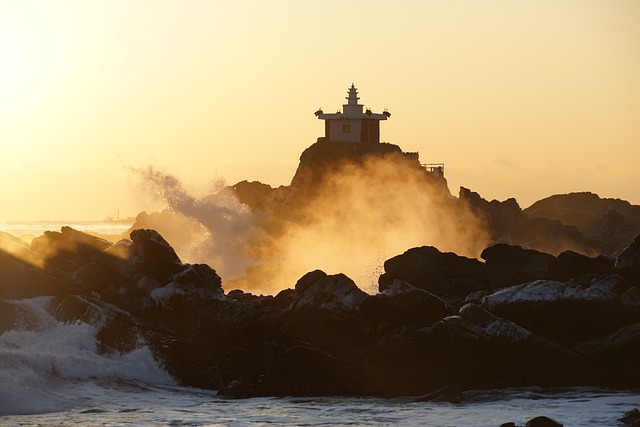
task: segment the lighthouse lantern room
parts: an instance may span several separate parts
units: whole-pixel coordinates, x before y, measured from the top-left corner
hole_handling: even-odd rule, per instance
[[[332,141],[341,142],[380,143],[380,120],[386,120],[391,114],[386,110],[382,113],[374,113],[369,109],[363,112],[363,105],[358,104],[358,92],[353,83],[348,91],[347,104],[343,104],[343,111],[329,114],[326,114],[321,110],[316,111],[315,115],[320,119],[325,121],[325,139]]]

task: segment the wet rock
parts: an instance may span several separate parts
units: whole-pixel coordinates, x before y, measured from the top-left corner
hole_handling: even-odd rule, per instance
[[[633,282],[636,286],[640,286],[640,234],[635,239],[633,243],[628,246],[617,258],[616,263],[616,268],[620,270],[623,275]]]
[[[195,264],[193,265],[186,265],[183,270],[173,275],[170,283],[162,287],[155,287],[150,292],[150,296],[156,304],[160,305],[166,308],[171,308],[177,299],[187,299],[206,300],[214,298],[220,298],[224,296],[221,284],[222,280],[212,268],[205,264]]]
[[[448,314],[449,306],[443,299],[425,290],[416,288],[407,283],[400,280],[395,280],[392,285],[379,294],[367,297],[360,308],[366,326],[386,329],[414,324],[425,326],[429,325]]]
[[[33,239],[31,243],[31,250],[39,254],[39,257],[44,261],[70,273],[81,266],[93,261],[106,249],[111,246],[111,242],[76,230],[67,226],[63,226],[60,232],[47,231],[41,236]]]
[[[620,419],[621,422],[625,425],[629,427],[640,427],[640,411],[636,408],[634,408],[634,409],[625,413]]]
[[[601,257],[591,258],[573,251],[565,251],[558,255],[556,259],[552,261],[549,267],[549,276],[555,280],[562,281],[566,281],[579,276],[589,274],[613,274],[615,270],[612,260]]]
[[[463,300],[470,292],[483,289],[484,285],[484,264],[474,259],[459,256],[453,253],[443,253],[434,247],[424,246],[410,249],[401,255],[391,258],[384,263],[385,272],[379,277],[379,289],[382,293],[393,284],[394,280],[400,280],[408,283],[417,288],[426,290],[444,299],[450,303],[455,303]]]
[[[640,359],[640,323],[635,323],[623,327],[619,330],[611,334],[600,337],[577,345],[576,351],[596,361],[602,366],[606,366],[620,378],[620,386],[627,387],[637,385],[638,362]]]
[[[500,290],[483,298],[482,306],[498,316],[506,318],[540,335],[559,343],[572,346],[578,342],[598,337],[615,331],[623,326],[640,320],[640,302],[637,298],[637,290],[629,285],[623,278],[617,275],[588,277],[581,282],[560,282],[540,280]]]
[[[139,273],[151,275],[160,282],[183,270],[184,266],[173,249],[161,235],[156,230],[139,229],[131,232],[130,236],[134,246],[134,248],[132,260],[136,269]]]
[[[286,396],[300,396],[339,395],[352,394],[357,391],[357,384],[354,373],[344,362],[322,350],[306,343],[299,343],[277,354],[273,362],[261,378],[257,388],[267,391],[267,395]]]
[[[522,247],[503,244],[497,244],[487,248],[482,253],[480,257],[486,261],[486,272],[487,280],[492,284],[492,289],[519,284],[541,279],[547,279],[551,277],[550,268],[552,264],[556,261],[555,257],[549,254],[530,249],[523,249]]]

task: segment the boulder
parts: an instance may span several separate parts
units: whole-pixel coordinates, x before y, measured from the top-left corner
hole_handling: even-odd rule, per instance
[[[640,234],[635,239],[616,259],[616,268],[620,270],[621,274],[633,281],[636,286],[640,286]]]
[[[481,254],[481,258],[486,261],[486,274],[488,282],[491,283],[491,288],[495,289],[540,279],[547,279],[551,277],[550,268],[556,259],[552,255],[531,249],[525,249],[519,246],[515,246],[503,244],[496,244],[485,249]]]
[[[483,289],[485,285],[484,280],[485,268],[484,264],[475,259],[459,256],[453,253],[443,253],[431,246],[422,247],[409,249],[401,255],[391,258],[384,263],[385,272],[379,277],[379,289],[382,293],[393,284],[395,280],[400,280],[420,289],[423,289],[444,299],[450,304],[454,304],[463,300],[470,292]]]
[[[142,229],[132,230],[130,236],[134,247],[132,259],[136,272],[140,275],[149,274],[161,283],[164,282],[173,275],[183,270],[184,266],[174,250],[160,234],[154,230]]]
[[[558,255],[556,259],[552,261],[549,267],[549,276],[555,280],[560,281],[566,281],[579,276],[589,274],[613,274],[615,270],[614,260],[601,256],[592,258],[573,251],[565,251]]]
[[[564,425],[552,419],[545,416],[538,416],[526,422],[525,427],[562,427]]]
[[[623,200],[610,198],[601,198],[596,194],[588,192],[581,192],[558,195],[554,195],[538,201],[523,211],[528,219],[542,219],[558,221],[567,226],[573,226],[590,241],[592,246],[600,253],[611,254],[629,245],[633,239],[640,231],[640,207]]]
[[[40,258],[45,262],[68,272],[72,272],[81,266],[93,261],[106,249],[111,246],[111,242],[76,230],[67,226],[63,226],[60,232],[47,231],[41,236],[33,239],[31,243],[31,250],[37,253]]]
[[[625,426],[632,427],[640,427],[640,411],[636,407],[632,410],[627,412],[621,417],[619,421],[621,421]]]
[[[391,328],[404,327],[409,325],[418,326],[427,326],[442,318],[448,314],[449,306],[443,299],[423,289],[416,288],[407,283],[400,280],[395,280],[392,285],[379,294],[367,297],[361,307],[361,314],[363,318],[363,324],[365,328],[376,328],[378,331]]]
[[[599,363],[601,366],[605,366],[618,375],[622,386],[637,386],[638,374],[638,360],[640,360],[640,323],[635,323],[623,327],[614,333],[607,335],[588,341],[580,343],[576,346],[576,351]]]
[[[640,320],[640,301],[637,288],[632,287],[619,275],[584,277],[584,280],[563,283],[545,280],[541,280],[515,286],[497,291],[483,298],[481,306],[498,316],[508,319],[540,335],[562,344],[572,346],[579,342],[613,332],[623,326]]]

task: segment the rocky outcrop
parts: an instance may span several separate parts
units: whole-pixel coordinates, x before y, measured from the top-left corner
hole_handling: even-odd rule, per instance
[[[563,225],[575,226],[583,236],[590,240],[599,253],[611,254],[629,245],[635,236],[640,233],[640,206],[632,205],[624,200],[608,198],[601,198],[596,194],[588,192],[582,192],[550,196],[535,203],[523,211],[524,215],[530,219],[542,219],[560,221]]]
[[[267,184],[256,181],[249,182],[245,180],[237,183],[230,187],[239,202],[249,207],[254,212],[258,212],[263,211],[270,195],[274,192],[274,188]]]
[[[466,205],[487,224],[488,230],[493,241],[526,247],[553,254],[557,254],[566,250],[570,250],[588,255],[597,255],[599,247],[581,233],[579,229],[570,223],[565,223],[553,218],[529,216],[522,210],[516,200],[511,198],[501,202],[496,200],[488,201],[482,198],[479,194],[460,186],[459,197],[460,202]]]
[[[453,253],[443,253],[433,247],[425,246],[423,247],[410,249],[401,255],[391,258],[384,263],[385,272],[379,277],[379,289],[382,293],[391,286],[395,280],[400,280],[408,283],[417,288],[426,290],[451,302],[458,302],[462,300],[471,292],[484,289],[484,276],[485,266],[478,260],[459,256]]]
[[[435,185],[445,198],[450,194],[444,176],[429,173],[421,167],[419,158],[403,152],[399,146],[389,143],[337,142],[319,138],[317,142],[305,149],[301,155],[299,165],[288,189],[284,204],[290,209],[297,205],[315,197],[334,173],[348,165],[362,166],[372,159],[385,159],[399,170],[417,171],[421,173],[425,181]]]
[[[96,324],[99,349],[104,352],[128,352],[145,341],[172,376],[181,384],[219,390],[222,395],[234,396],[335,395],[420,396],[424,400],[459,401],[465,388],[589,385],[608,387],[638,387],[637,362],[640,352],[640,288],[629,272],[635,271],[636,240],[618,259],[590,258],[571,252],[557,256],[503,244],[485,249],[483,262],[428,247],[414,248],[387,261],[380,283],[382,292],[368,296],[343,274],[329,275],[317,269],[302,276],[294,286],[274,296],[257,296],[237,290],[224,294],[220,277],[208,265],[183,263],[159,233],[145,229],[132,231],[131,238],[107,245],[72,229],[49,235],[35,244],[38,251],[5,237],[5,246],[28,260],[43,254],[60,268],[47,263],[30,268],[51,279],[47,267],[73,284],[67,287],[48,286],[48,308],[59,321]],[[18,306],[0,298],[0,330],[11,328],[15,321],[30,322]],[[25,267],[5,250],[0,258],[10,260],[5,278]],[[18,297],[29,296],[31,291],[18,285]],[[60,250],[43,251],[43,246]]]

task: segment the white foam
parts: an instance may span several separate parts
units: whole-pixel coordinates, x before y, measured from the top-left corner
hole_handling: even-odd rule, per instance
[[[0,415],[48,412],[53,410],[65,408],[76,401],[64,392],[70,384],[81,382],[137,381],[152,384],[173,384],[171,377],[158,365],[148,347],[142,346],[129,353],[99,354],[96,336],[97,327],[82,322],[68,323],[59,323],[45,310],[50,297],[12,302],[31,310],[38,322],[27,329],[18,327],[0,334]]]

